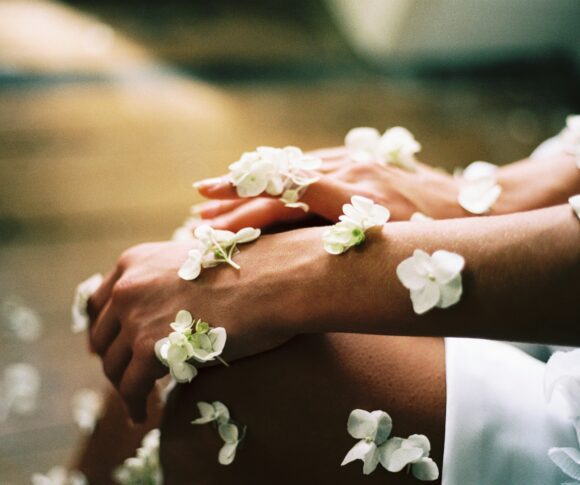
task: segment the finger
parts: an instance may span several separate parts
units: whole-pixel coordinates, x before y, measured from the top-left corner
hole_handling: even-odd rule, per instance
[[[127,407],[131,419],[136,423],[140,423],[144,422],[147,416],[146,409],[147,398],[154,386],[156,380],[167,374],[168,369],[157,360],[152,347],[146,351],[140,351],[136,349],[129,364],[125,370],[119,386],[119,391],[121,396]]]
[[[109,347],[103,357],[103,370],[105,374],[114,387],[118,388],[119,384],[132,356],[132,351],[128,341],[122,334],[118,336]]]
[[[193,206],[191,212],[203,219],[209,219],[231,211],[236,208],[248,202],[250,199],[230,199],[228,200],[213,200],[200,203]]]
[[[239,199],[236,189],[227,176],[222,176],[224,177],[205,179],[194,183],[193,186],[203,196],[210,199]]]
[[[285,207],[280,201],[272,199],[261,199],[253,199],[247,203],[228,213],[217,217],[208,222],[213,227],[219,229],[224,229],[232,231],[237,231],[245,227],[265,228],[275,223],[279,223],[299,220],[307,216],[301,209]]]
[[[112,300],[109,300],[93,325],[89,330],[89,336],[92,349],[101,356],[104,356],[107,350],[119,333],[121,326],[112,304]]]
[[[96,291],[89,299],[87,305],[88,312],[91,319],[91,323],[95,321],[97,317],[111,296],[113,287],[116,282],[120,277],[122,273],[122,269],[118,267],[109,273]]]
[[[353,195],[358,195],[353,187],[338,180],[332,178],[326,175],[322,175],[318,181],[308,187],[301,199],[301,201],[309,205],[310,211],[317,214],[330,221],[336,222],[342,213],[342,208],[343,204],[348,203]]]

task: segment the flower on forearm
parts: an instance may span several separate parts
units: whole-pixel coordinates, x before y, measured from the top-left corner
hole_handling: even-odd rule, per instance
[[[218,462],[222,465],[229,465],[234,461],[239,443],[241,442],[244,433],[241,433],[237,425],[231,422],[229,422],[218,425],[218,432],[224,443],[218,454]]]
[[[221,327],[214,328],[200,319],[194,320],[189,312],[185,310],[177,312],[176,319],[170,325],[173,330],[168,336],[157,341],[155,345],[155,353],[158,359],[169,368],[172,376],[178,383],[190,382],[197,374],[197,369],[189,361],[207,362],[217,359],[224,363],[220,356],[224,349],[227,336],[225,329]]]
[[[401,262],[398,266],[396,271],[399,279],[405,288],[409,289],[414,311],[418,314],[423,314],[434,307],[446,308],[456,303],[460,300],[462,292],[462,285],[461,272],[465,263],[464,258],[458,254],[442,250],[436,251],[431,255],[417,248],[411,257]]]
[[[460,179],[461,183],[460,191],[458,197],[458,201],[461,206],[470,213],[478,215],[483,214],[489,211],[495,203],[501,194],[502,190],[501,186],[496,182],[496,174],[498,167],[490,163],[481,161],[477,161],[472,163],[462,171],[458,170],[455,175]]]
[[[194,246],[188,253],[188,257],[179,269],[178,273],[179,277],[185,280],[193,280],[197,278],[201,272],[202,268],[206,268],[213,267],[222,263],[226,263],[235,268],[240,270],[240,266],[232,259],[237,249],[237,244],[247,243],[256,240],[262,232],[258,229],[247,227],[242,229],[236,233],[224,230],[218,230],[206,225],[201,225],[194,230]]]
[[[345,145],[351,159],[356,162],[376,162],[382,165],[394,165],[409,170],[414,170],[414,155],[421,150],[421,146],[415,139],[411,132],[405,128],[401,127],[394,127],[389,129],[381,136],[376,129],[367,127],[359,127],[349,131],[345,138]]]
[[[339,218],[340,222],[334,225],[324,232],[323,237],[323,242],[325,250],[329,253],[335,255],[346,252],[351,247],[361,244],[365,239],[365,232],[371,228],[383,226],[388,220],[390,216],[390,212],[384,207],[374,203],[372,200],[361,196],[353,196],[350,204],[343,205],[343,214]]]
[[[302,150],[296,147],[290,146],[283,148],[263,147],[257,147],[256,151],[244,153],[240,159],[229,166],[229,179],[236,188],[238,196],[243,198],[254,197],[264,193],[274,196],[279,196],[281,201],[288,207],[299,207],[308,211],[308,205],[298,202],[298,200],[306,188],[317,181],[318,177],[308,176],[309,172],[320,168],[322,162],[319,158],[303,154]]]
[[[406,439],[395,437],[390,440],[379,448],[379,461],[384,468],[391,472],[398,472],[409,466],[412,474],[418,479],[424,481],[431,481],[436,480],[439,476],[439,470],[437,464],[429,457],[430,449],[430,443],[428,438],[424,435],[413,434]]]
[[[118,484],[123,485],[161,485],[163,481],[162,471],[159,458],[160,433],[159,429],[153,429],[146,434],[141,443],[141,447],[137,449],[136,456],[128,458],[118,467],[113,471],[113,477]]]
[[[75,334],[86,330],[89,325],[89,318],[87,306],[89,298],[92,296],[102,283],[103,279],[102,274],[95,274],[79,284],[76,290],[72,307],[72,330]]]
[[[574,211],[577,217],[580,219],[580,194],[570,197],[568,200],[570,205]]]
[[[343,466],[355,460],[362,460],[364,464],[363,467],[363,474],[367,475],[373,472],[376,468],[379,462],[379,454],[378,447],[386,442],[392,430],[392,420],[386,412],[378,410],[371,412],[359,409],[355,409],[350,414],[348,419],[347,428],[348,433],[354,438],[359,440],[347,454],[341,464]]]
[[[193,424],[205,424],[216,421],[219,424],[223,424],[229,422],[230,418],[230,414],[228,408],[222,403],[218,401],[211,403],[200,401],[197,404],[201,417],[196,419],[191,422]]]

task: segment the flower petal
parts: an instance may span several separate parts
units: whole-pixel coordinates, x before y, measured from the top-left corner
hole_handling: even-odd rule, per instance
[[[482,161],[475,161],[468,165],[462,172],[462,178],[467,181],[477,181],[483,179],[493,178],[498,170],[497,166],[488,162]]]
[[[440,293],[440,298],[437,307],[442,308],[446,308],[453,305],[458,302],[461,298],[462,294],[462,280],[461,275],[457,275],[457,276],[446,284],[439,287]]]
[[[392,420],[390,416],[384,411],[377,410],[370,413],[376,421],[377,425],[376,431],[374,439],[377,445],[383,444],[388,438],[391,433],[392,429]]]
[[[427,281],[424,287],[418,290],[411,290],[410,295],[413,306],[413,310],[418,314],[422,314],[436,306],[440,298],[440,288],[434,281]]]
[[[379,462],[379,455],[378,450],[376,444],[373,442],[371,442],[369,448],[364,458],[363,473],[364,475],[368,475],[372,473],[376,468]]]
[[[462,270],[464,268],[465,262],[464,258],[459,254],[443,250],[439,250],[434,252],[431,258],[431,263],[433,267],[433,273],[439,284],[447,284],[451,279],[456,277]]]
[[[436,463],[432,459],[428,457],[424,457],[412,465],[411,469],[412,473],[418,480],[425,481],[433,481],[439,479],[439,469]]]
[[[361,440],[354,445],[349,451],[343,460],[340,466],[343,466],[356,460],[364,460],[365,457],[370,448],[371,443],[364,440]]]
[[[379,452],[379,460],[382,466],[386,469],[389,467],[392,455],[394,451],[400,448],[404,440],[399,437],[393,437],[387,441],[378,448]]]
[[[367,411],[360,409],[355,409],[350,413],[347,424],[347,431],[354,439],[363,439],[369,437],[374,437],[377,430],[377,418]]]
[[[229,465],[234,461],[236,454],[238,443],[237,442],[233,443],[225,443],[220,450],[218,454],[218,462],[222,465]]]
[[[424,435],[416,434],[411,435],[403,442],[402,447],[405,448],[419,448],[423,450],[423,455],[426,456],[429,454],[431,447],[429,439]]]
[[[580,219],[580,194],[571,197],[568,199],[569,203],[573,209],[577,217]]]
[[[409,257],[397,265],[396,273],[399,279],[405,288],[416,291],[422,289],[428,282],[426,275],[419,272],[417,263],[414,257]]]
[[[245,243],[250,242],[255,240],[259,237],[261,233],[260,229],[250,227],[246,227],[236,232],[236,241],[239,243]]]
[[[218,423],[221,424],[227,423],[229,421],[230,417],[229,409],[223,403],[218,401],[214,401],[212,404],[214,409],[217,416]]]
[[[157,357],[164,365],[167,365],[167,355],[170,343],[169,338],[165,337],[165,338],[160,339],[155,343],[154,350]]]
[[[239,439],[239,432],[238,428],[235,424],[227,422],[229,423],[223,423],[218,426],[218,431],[220,436],[224,442],[229,443],[236,443]]]
[[[548,456],[565,474],[577,480],[580,480],[580,449],[576,448],[552,448],[548,450]]]
[[[191,422],[191,424],[204,424],[208,423],[212,421],[216,418],[214,406],[206,402],[200,401],[196,404],[200,413],[201,417],[196,419]]]
[[[400,447],[394,451],[391,455],[388,465],[387,470],[391,472],[399,472],[409,464],[421,458],[423,453],[422,449],[418,448],[406,448]]]
[[[197,375],[197,370],[194,366],[190,364],[185,362],[180,362],[182,363],[177,363],[171,366],[170,369],[171,374],[176,381],[180,383],[184,383],[189,382]]]

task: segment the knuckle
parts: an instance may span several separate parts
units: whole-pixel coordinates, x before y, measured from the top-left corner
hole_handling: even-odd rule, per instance
[[[134,281],[125,277],[120,279],[114,284],[112,289],[111,296],[113,303],[121,303],[126,301],[127,297],[131,294],[134,287]]]

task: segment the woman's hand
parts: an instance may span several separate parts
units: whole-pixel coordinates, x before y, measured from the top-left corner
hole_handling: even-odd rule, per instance
[[[342,205],[349,202],[352,195],[363,195],[389,208],[393,220],[408,220],[413,213],[418,211],[437,219],[460,217],[468,215],[458,204],[459,182],[450,175],[418,162],[415,163],[416,171],[408,171],[395,166],[382,166],[377,163],[354,163],[349,160],[344,149],[336,148],[311,153],[323,159],[319,181],[309,187],[302,198],[310,207],[311,214],[315,214],[335,223],[342,212]],[[278,223],[298,222],[306,220],[309,216],[300,209],[287,208],[280,201],[267,197],[238,199],[235,187],[223,177],[199,182],[196,186],[202,195],[213,200],[198,205],[196,209],[205,222],[215,227],[236,230],[247,226],[264,227]]]
[[[186,309],[196,318],[201,318],[214,327],[225,327],[228,336],[223,356],[226,362],[274,348],[295,336],[288,322],[302,320],[307,298],[307,285],[303,284],[323,252],[318,228],[272,236],[263,236],[255,243],[245,245],[234,258],[242,268],[238,271],[226,265],[204,270],[196,281],[184,281],[176,273],[187,256],[190,243],[164,242],[139,245],[128,250],[119,258],[116,267],[89,301],[90,312],[93,317],[90,330],[91,347],[101,356],[105,374],[119,391],[134,421],[140,422],[145,419],[145,401],[156,380],[166,374],[168,369],[157,360],[154,351],[155,342],[171,333],[170,324],[179,310]]]

